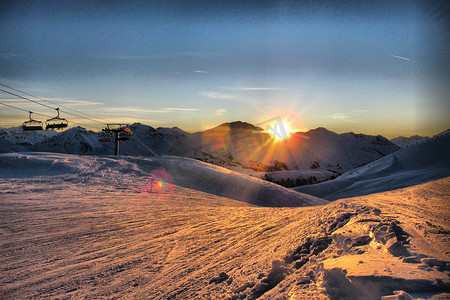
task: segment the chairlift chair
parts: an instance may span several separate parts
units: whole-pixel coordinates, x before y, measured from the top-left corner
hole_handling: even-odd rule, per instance
[[[121,142],[128,141],[133,134],[130,129],[127,128],[129,127],[122,127],[122,131],[119,134],[119,138],[117,139]]]
[[[111,142],[112,140],[112,139],[111,135],[106,133],[102,133],[98,138],[98,141],[103,142]]]
[[[130,139],[130,135],[129,134],[125,132],[121,132],[119,135],[118,140],[121,141],[128,141]]]
[[[59,108],[56,108],[57,114],[57,116],[46,121],[46,130],[51,129],[56,129],[56,130],[68,127],[68,122],[66,119],[62,118],[60,118],[59,113],[60,115]]]
[[[29,120],[24,122],[22,125],[22,129],[25,131],[43,130],[43,124],[41,121],[35,120],[31,117],[32,112],[30,110],[29,115]]]

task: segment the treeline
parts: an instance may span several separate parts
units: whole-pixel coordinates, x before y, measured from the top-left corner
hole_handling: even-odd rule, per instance
[[[290,178],[284,179],[286,178],[282,178],[280,181],[275,180],[271,177],[266,174],[265,174],[263,178],[263,180],[264,180],[275,183],[288,188],[296,187],[305,185],[309,185],[318,183],[323,182],[329,180],[335,179],[336,178],[335,174],[328,179],[321,181],[318,180],[316,176],[310,176],[306,178],[300,177],[299,177],[294,180]]]

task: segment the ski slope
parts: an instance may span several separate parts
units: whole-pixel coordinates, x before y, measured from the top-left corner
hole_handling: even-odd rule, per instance
[[[174,189],[178,186],[186,187],[220,196],[261,206],[305,206],[326,204],[327,201],[311,196],[302,194],[271,183],[219,167],[192,159],[179,157],[163,156],[148,158],[119,156],[121,157],[82,156],[67,154],[45,153],[8,153],[0,155],[0,178],[21,178],[41,176],[58,176],[64,180],[87,182],[104,185],[111,184],[115,185],[119,184],[121,189],[128,189],[134,192],[144,191],[152,188],[151,184],[156,190],[158,182],[165,185],[167,189]]]
[[[450,135],[447,131],[447,133],[436,136],[428,141],[405,148],[384,157],[374,162],[347,172],[340,176],[334,180],[313,185],[293,188],[294,190],[312,195],[329,200],[333,200],[363,195],[402,188],[450,176]]]
[[[273,205],[284,204],[288,197],[298,205],[327,203],[319,199],[298,194],[294,199],[294,192],[208,164],[175,157],[142,158],[124,157],[102,157],[44,153],[0,154],[0,299],[55,298],[198,299],[376,299],[396,293],[442,299],[449,296],[449,260],[449,178],[399,190],[352,199],[346,199],[319,206],[289,207],[262,207],[254,204]],[[276,191],[284,196],[276,202],[270,201]],[[241,193],[247,187],[256,189],[255,194]],[[240,201],[218,195],[233,195]]]

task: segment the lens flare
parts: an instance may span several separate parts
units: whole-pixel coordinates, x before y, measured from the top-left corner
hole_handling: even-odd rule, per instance
[[[289,134],[291,130],[287,122],[281,120],[271,125],[267,128],[266,132],[271,134],[273,139],[276,141],[285,140],[289,138]]]
[[[151,172],[149,176],[146,184],[142,191],[144,193],[146,193],[171,194],[174,192],[174,186],[172,177],[164,170],[156,170],[152,172]]]

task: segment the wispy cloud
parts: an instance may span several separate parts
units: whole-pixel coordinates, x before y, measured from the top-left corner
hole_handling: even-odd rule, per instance
[[[175,107],[171,108],[163,108],[163,110],[171,111],[175,111],[190,112],[201,111],[201,109],[195,108],[184,108]]]
[[[412,59],[404,57],[391,54],[388,55],[391,56],[391,57],[407,61],[409,61]]]
[[[351,118],[353,118],[358,115],[363,114],[367,112],[367,110],[354,110],[344,113],[336,113],[332,115],[331,114],[331,119],[336,120],[347,120]]]
[[[195,70],[194,73],[199,74],[209,74],[209,72],[208,71],[200,70]]]
[[[163,55],[165,54],[159,55],[122,55],[118,54],[116,55],[102,55],[94,56],[97,58],[115,60],[145,60],[154,59],[165,58],[176,57],[176,55],[169,54]]]
[[[185,51],[187,52],[182,52],[178,54],[182,56],[195,57],[214,57],[223,56],[227,54],[225,53],[216,52],[198,51]]]
[[[211,99],[222,100],[231,100],[236,98],[234,95],[226,94],[216,92],[206,91],[208,92],[203,92],[200,94],[206,97]]]
[[[227,111],[226,109],[222,108],[221,109],[217,109],[215,112],[216,116],[220,116],[224,115]]]
[[[195,108],[185,108],[173,107],[157,109],[150,109],[134,107],[111,107],[104,109],[107,111],[114,113],[120,113],[127,112],[139,114],[148,113],[155,113],[159,114],[161,113],[182,112],[192,112],[201,111],[201,109]]]
[[[13,53],[0,53],[0,59],[7,60],[11,60],[20,58],[24,57],[24,55]]]
[[[49,105],[56,106],[60,105],[69,106],[85,106],[98,105],[102,105],[105,103],[99,102],[95,102],[84,100],[71,99],[61,98],[38,98],[28,97],[31,99],[40,103],[46,104],[50,104],[49,103],[45,101],[49,101],[51,104]],[[6,98],[2,98],[0,95],[0,99],[4,102],[16,103],[20,104],[21,103],[26,105],[30,104],[28,102],[24,102],[24,100],[18,99]]]
[[[96,55],[95,57],[103,59],[122,60],[138,60],[161,59],[168,58],[191,57],[214,57],[223,56],[226,54],[222,53],[200,51],[194,51],[190,52],[166,53],[161,54],[141,55],[117,54]],[[4,53],[6,57],[11,56],[15,54]],[[0,57],[2,57],[3,53],[0,53]]]
[[[350,115],[346,114],[334,114],[330,117],[334,120],[342,120],[350,118]]]
[[[84,100],[71,99],[59,98],[41,98],[52,102],[59,103],[64,103],[64,105],[73,106],[82,106],[97,105],[101,105],[105,103],[99,102],[95,102]]]
[[[282,88],[276,87],[228,87],[226,88],[230,90],[245,91],[262,91],[275,90],[279,90]]]

